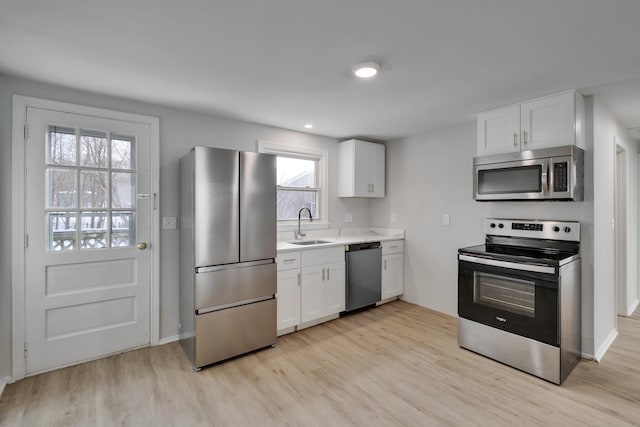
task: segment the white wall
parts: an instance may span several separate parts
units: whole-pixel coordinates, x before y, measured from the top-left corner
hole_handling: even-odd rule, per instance
[[[585,166],[585,202],[474,202],[472,195],[472,160],[476,152],[476,123],[471,123],[435,132],[421,134],[387,143],[387,187],[388,195],[385,199],[372,201],[372,226],[393,226],[406,229],[405,266],[405,300],[452,315],[457,315],[457,248],[479,244],[484,241],[483,225],[485,217],[540,219],[577,220],[581,222],[582,284],[583,317],[582,322],[583,352],[593,355],[593,145],[587,140]],[[442,216],[445,212],[451,216],[451,226],[442,226]],[[390,213],[396,213],[398,224],[389,224]]]
[[[319,148],[329,150],[330,202],[329,218],[331,227],[358,226],[369,226],[369,202],[365,199],[341,199],[337,198],[337,165],[338,145],[335,139],[224,118],[147,104],[125,99],[84,92],[9,76],[0,76],[0,218],[0,271],[0,378],[10,374],[11,286],[11,225],[9,220],[11,207],[11,95],[16,94],[152,116],[160,117],[160,216],[178,216],[178,159],[196,144],[253,151],[257,151],[257,141],[261,139],[295,145]],[[177,335],[178,309],[178,230],[161,231],[161,296],[161,320],[160,324],[161,338]],[[344,218],[346,211],[353,214],[353,222],[345,225]]]
[[[594,221],[595,225],[594,236],[594,312],[594,349],[596,358],[600,359],[615,337],[617,318],[615,280],[615,236],[611,221],[615,218],[614,202],[615,188],[615,141],[626,141],[630,150],[630,162],[628,166],[632,174],[637,174],[637,162],[632,154],[638,151],[637,142],[630,137],[625,129],[620,126],[605,104],[595,97],[593,103],[593,137],[595,162],[594,163]],[[629,182],[629,192],[634,194],[629,201],[633,223],[628,235],[629,245],[627,250],[631,251],[633,268],[631,274],[631,279],[637,281],[637,216],[638,218],[637,201],[638,183],[636,178]]]

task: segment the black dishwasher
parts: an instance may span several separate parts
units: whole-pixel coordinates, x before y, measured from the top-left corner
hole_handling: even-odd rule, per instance
[[[351,244],[346,247],[346,306],[345,311],[347,312],[375,304],[381,300],[381,273],[382,251],[380,242],[367,242],[369,243]]]

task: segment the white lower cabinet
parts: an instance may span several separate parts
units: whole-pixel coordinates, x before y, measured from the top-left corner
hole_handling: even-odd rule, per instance
[[[390,298],[396,297],[403,294],[404,288],[403,273],[404,245],[404,241],[384,241],[382,244],[382,265],[381,288],[381,297],[383,301]]]
[[[321,249],[304,253],[302,258],[301,281],[301,323],[306,323],[342,312],[345,308],[345,273],[344,250],[340,248]],[[305,266],[305,264],[313,263],[315,260],[334,261],[316,265]]]
[[[291,252],[283,254],[277,258],[277,326],[278,334],[290,332],[300,323],[300,261],[301,257],[300,252]]]
[[[281,271],[277,273],[277,327],[278,331],[296,326],[300,323],[300,269]]]

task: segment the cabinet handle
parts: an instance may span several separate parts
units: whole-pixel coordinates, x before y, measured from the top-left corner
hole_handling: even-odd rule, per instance
[[[297,283],[300,287],[301,283],[301,273],[298,273],[297,276]]]
[[[387,268],[387,261],[385,258],[384,263],[384,270],[388,269]]]
[[[513,137],[514,146],[517,146],[518,144],[517,140],[518,136],[518,133],[516,132],[514,132]]]
[[[523,132],[523,143],[526,144],[528,143],[528,139],[527,137],[528,133],[525,129]]]
[[[324,282],[325,278],[325,270],[323,267],[322,272],[322,279]]]
[[[394,245],[389,247],[392,249],[399,247],[396,245]]]
[[[286,259],[281,262],[286,263],[292,262],[296,260],[297,259],[294,258],[290,259]]]
[[[374,184],[371,184],[372,191],[370,192],[374,193],[375,192],[375,188]]]
[[[330,280],[330,268],[327,268],[327,281]]]

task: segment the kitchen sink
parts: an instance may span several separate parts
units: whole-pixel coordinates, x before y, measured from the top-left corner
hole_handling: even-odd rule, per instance
[[[297,245],[304,245],[302,246],[310,245],[321,244],[332,243],[331,241],[323,240],[302,240],[298,241],[289,241],[288,243],[294,244]]]

